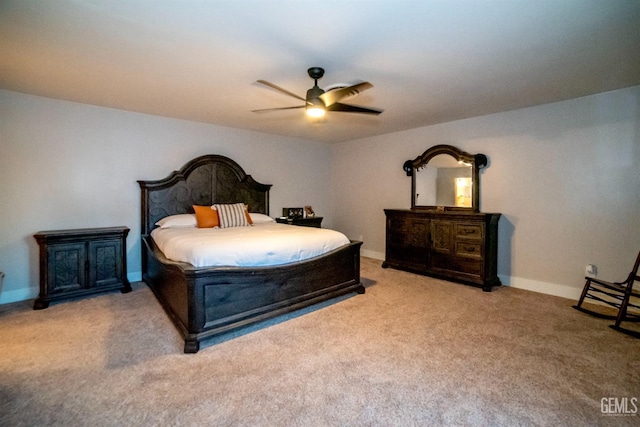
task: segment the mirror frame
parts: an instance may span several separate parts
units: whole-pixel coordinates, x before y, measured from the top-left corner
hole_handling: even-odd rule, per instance
[[[479,196],[480,190],[479,173],[479,169],[487,165],[487,157],[483,154],[471,154],[461,150],[454,146],[441,144],[434,146],[426,150],[423,154],[412,160],[408,160],[404,163],[403,168],[407,175],[412,177],[411,194],[411,210],[457,210],[479,212]],[[458,161],[461,161],[468,164],[472,167],[472,207],[436,206],[416,205],[416,172],[425,167],[432,158],[441,154],[446,154],[451,156]]]

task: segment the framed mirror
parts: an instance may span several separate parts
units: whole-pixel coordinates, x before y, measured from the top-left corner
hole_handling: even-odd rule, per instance
[[[487,165],[487,157],[482,154],[470,154],[450,145],[438,145],[428,149],[414,160],[408,160],[404,163],[403,167],[408,176],[412,176],[412,200],[411,209],[454,210],[462,210],[479,211],[479,169]]]

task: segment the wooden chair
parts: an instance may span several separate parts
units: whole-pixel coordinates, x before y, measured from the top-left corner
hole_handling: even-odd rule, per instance
[[[640,331],[635,331],[623,328],[621,325],[622,321],[640,322],[640,312],[630,312],[629,309],[640,310],[640,302],[635,299],[640,299],[640,290],[634,289],[634,282],[640,282],[640,276],[638,276],[638,271],[640,267],[640,253],[638,253],[633,269],[625,280],[621,282],[609,282],[589,277],[586,277],[586,282],[580,298],[578,302],[573,308],[597,317],[602,318],[615,320],[615,324],[609,327],[632,336],[640,338]],[[589,299],[603,303],[610,306],[615,307],[618,311],[616,315],[602,313],[585,308],[582,306],[585,299]]]

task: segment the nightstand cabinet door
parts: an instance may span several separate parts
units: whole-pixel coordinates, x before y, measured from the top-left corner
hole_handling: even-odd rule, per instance
[[[104,228],[46,231],[38,233],[34,236],[40,246],[40,293],[34,304],[34,309],[45,309],[53,301],[118,289],[125,293],[132,290],[126,275],[126,237],[129,231],[128,227],[110,227]]]
[[[82,290],[87,288],[86,265],[86,245],[83,243],[65,243],[51,245],[46,248],[45,260],[47,268],[45,273],[48,278],[48,293],[52,295],[65,293]]]
[[[110,239],[106,240],[90,241],[89,246],[88,265],[90,266],[89,271],[89,283],[93,286],[98,287],[102,287],[114,285],[117,286],[124,282],[124,272],[122,267],[123,257],[119,255],[123,253],[122,242],[120,239]]]

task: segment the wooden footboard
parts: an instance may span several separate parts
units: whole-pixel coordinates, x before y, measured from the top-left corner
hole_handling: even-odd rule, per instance
[[[364,293],[364,288],[360,280],[360,248],[363,242],[355,241],[324,255],[305,261],[280,266],[243,268],[235,267],[195,268],[189,264],[167,260],[149,236],[143,236],[143,279],[150,287],[185,339],[184,353],[196,353],[203,339],[352,292]]]

